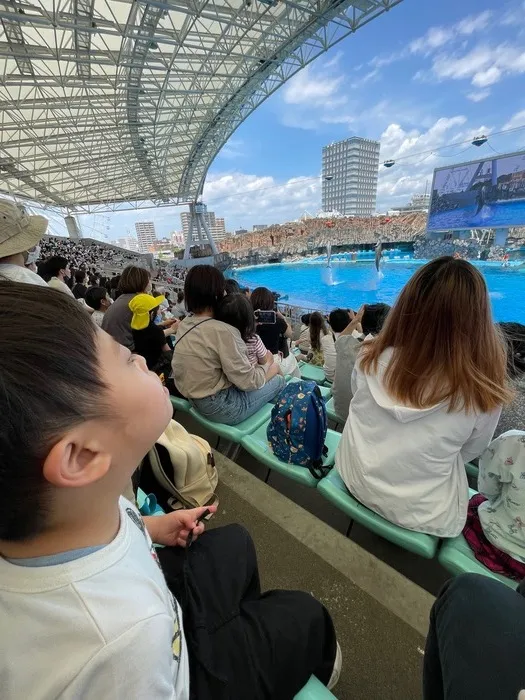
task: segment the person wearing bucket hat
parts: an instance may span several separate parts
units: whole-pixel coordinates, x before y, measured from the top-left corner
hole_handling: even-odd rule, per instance
[[[47,229],[48,221],[45,217],[37,215],[29,215],[23,206],[4,198],[0,198],[0,281],[5,280],[47,286],[45,281],[37,274],[24,266],[30,253],[34,251]]]
[[[159,307],[165,300],[164,296],[153,297],[152,295],[142,293],[134,296],[128,303],[129,308],[133,314],[131,324],[135,353],[143,356],[149,369],[155,371],[158,366],[164,352],[171,353],[170,348],[166,341],[166,336],[175,335],[178,325],[178,321],[164,329],[155,324],[154,320]]]

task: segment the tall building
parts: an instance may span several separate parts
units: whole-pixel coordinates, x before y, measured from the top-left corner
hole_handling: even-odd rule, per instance
[[[139,252],[144,253],[149,252],[150,247],[156,243],[157,239],[153,222],[136,222],[135,226],[138,242]]]
[[[211,211],[207,211],[204,215],[212,236],[215,241],[223,240],[226,236],[225,219],[220,217],[216,217],[215,212]],[[190,212],[181,212],[181,220],[182,230],[185,240],[189,231],[190,219]],[[198,243],[198,232],[194,229],[192,237],[194,243]]]
[[[380,142],[358,137],[352,137],[342,141],[333,143],[323,148],[322,157],[322,209],[326,212],[336,212],[348,216],[371,216],[375,213],[379,162]]]
[[[427,212],[429,208],[430,202],[430,194],[424,193],[426,194],[414,194],[410,202],[406,205],[394,208],[398,210],[398,211],[403,212],[413,212],[420,211]]]
[[[137,238],[131,236],[128,236],[117,239],[117,245],[133,252],[139,252],[139,247],[138,243]]]

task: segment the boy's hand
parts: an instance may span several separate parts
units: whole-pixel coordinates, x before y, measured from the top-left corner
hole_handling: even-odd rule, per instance
[[[208,509],[213,515],[216,511],[218,506],[210,506],[192,509],[175,511],[161,516],[153,516],[144,518],[148,531],[154,543],[167,546],[177,546],[186,547],[190,532],[193,532],[193,542],[205,531],[205,522],[197,523],[198,518]]]

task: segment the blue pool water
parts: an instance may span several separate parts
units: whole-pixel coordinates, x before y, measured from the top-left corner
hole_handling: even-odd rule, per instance
[[[334,262],[332,267],[328,268],[325,262],[304,262],[289,264],[273,264],[235,270],[232,275],[241,283],[253,289],[258,286],[265,286],[288,297],[289,303],[325,311],[338,307],[357,308],[364,303],[384,302],[392,304],[403,286],[423,261],[383,261],[380,274],[376,271],[373,261],[343,262]],[[477,263],[486,278],[496,320],[525,323],[525,265],[502,268],[500,263]]]

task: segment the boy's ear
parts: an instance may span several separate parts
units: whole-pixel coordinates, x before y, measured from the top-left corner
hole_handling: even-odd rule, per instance
[[[44,462],[43,469],[44,478],[53,486],[70,488],[87,486],[94,483],[102,478],[108,473],[111,463],[111,455],[102,449],[101,445],[96,441],[83,442],[79,435],[69,434],[53,446]]]

